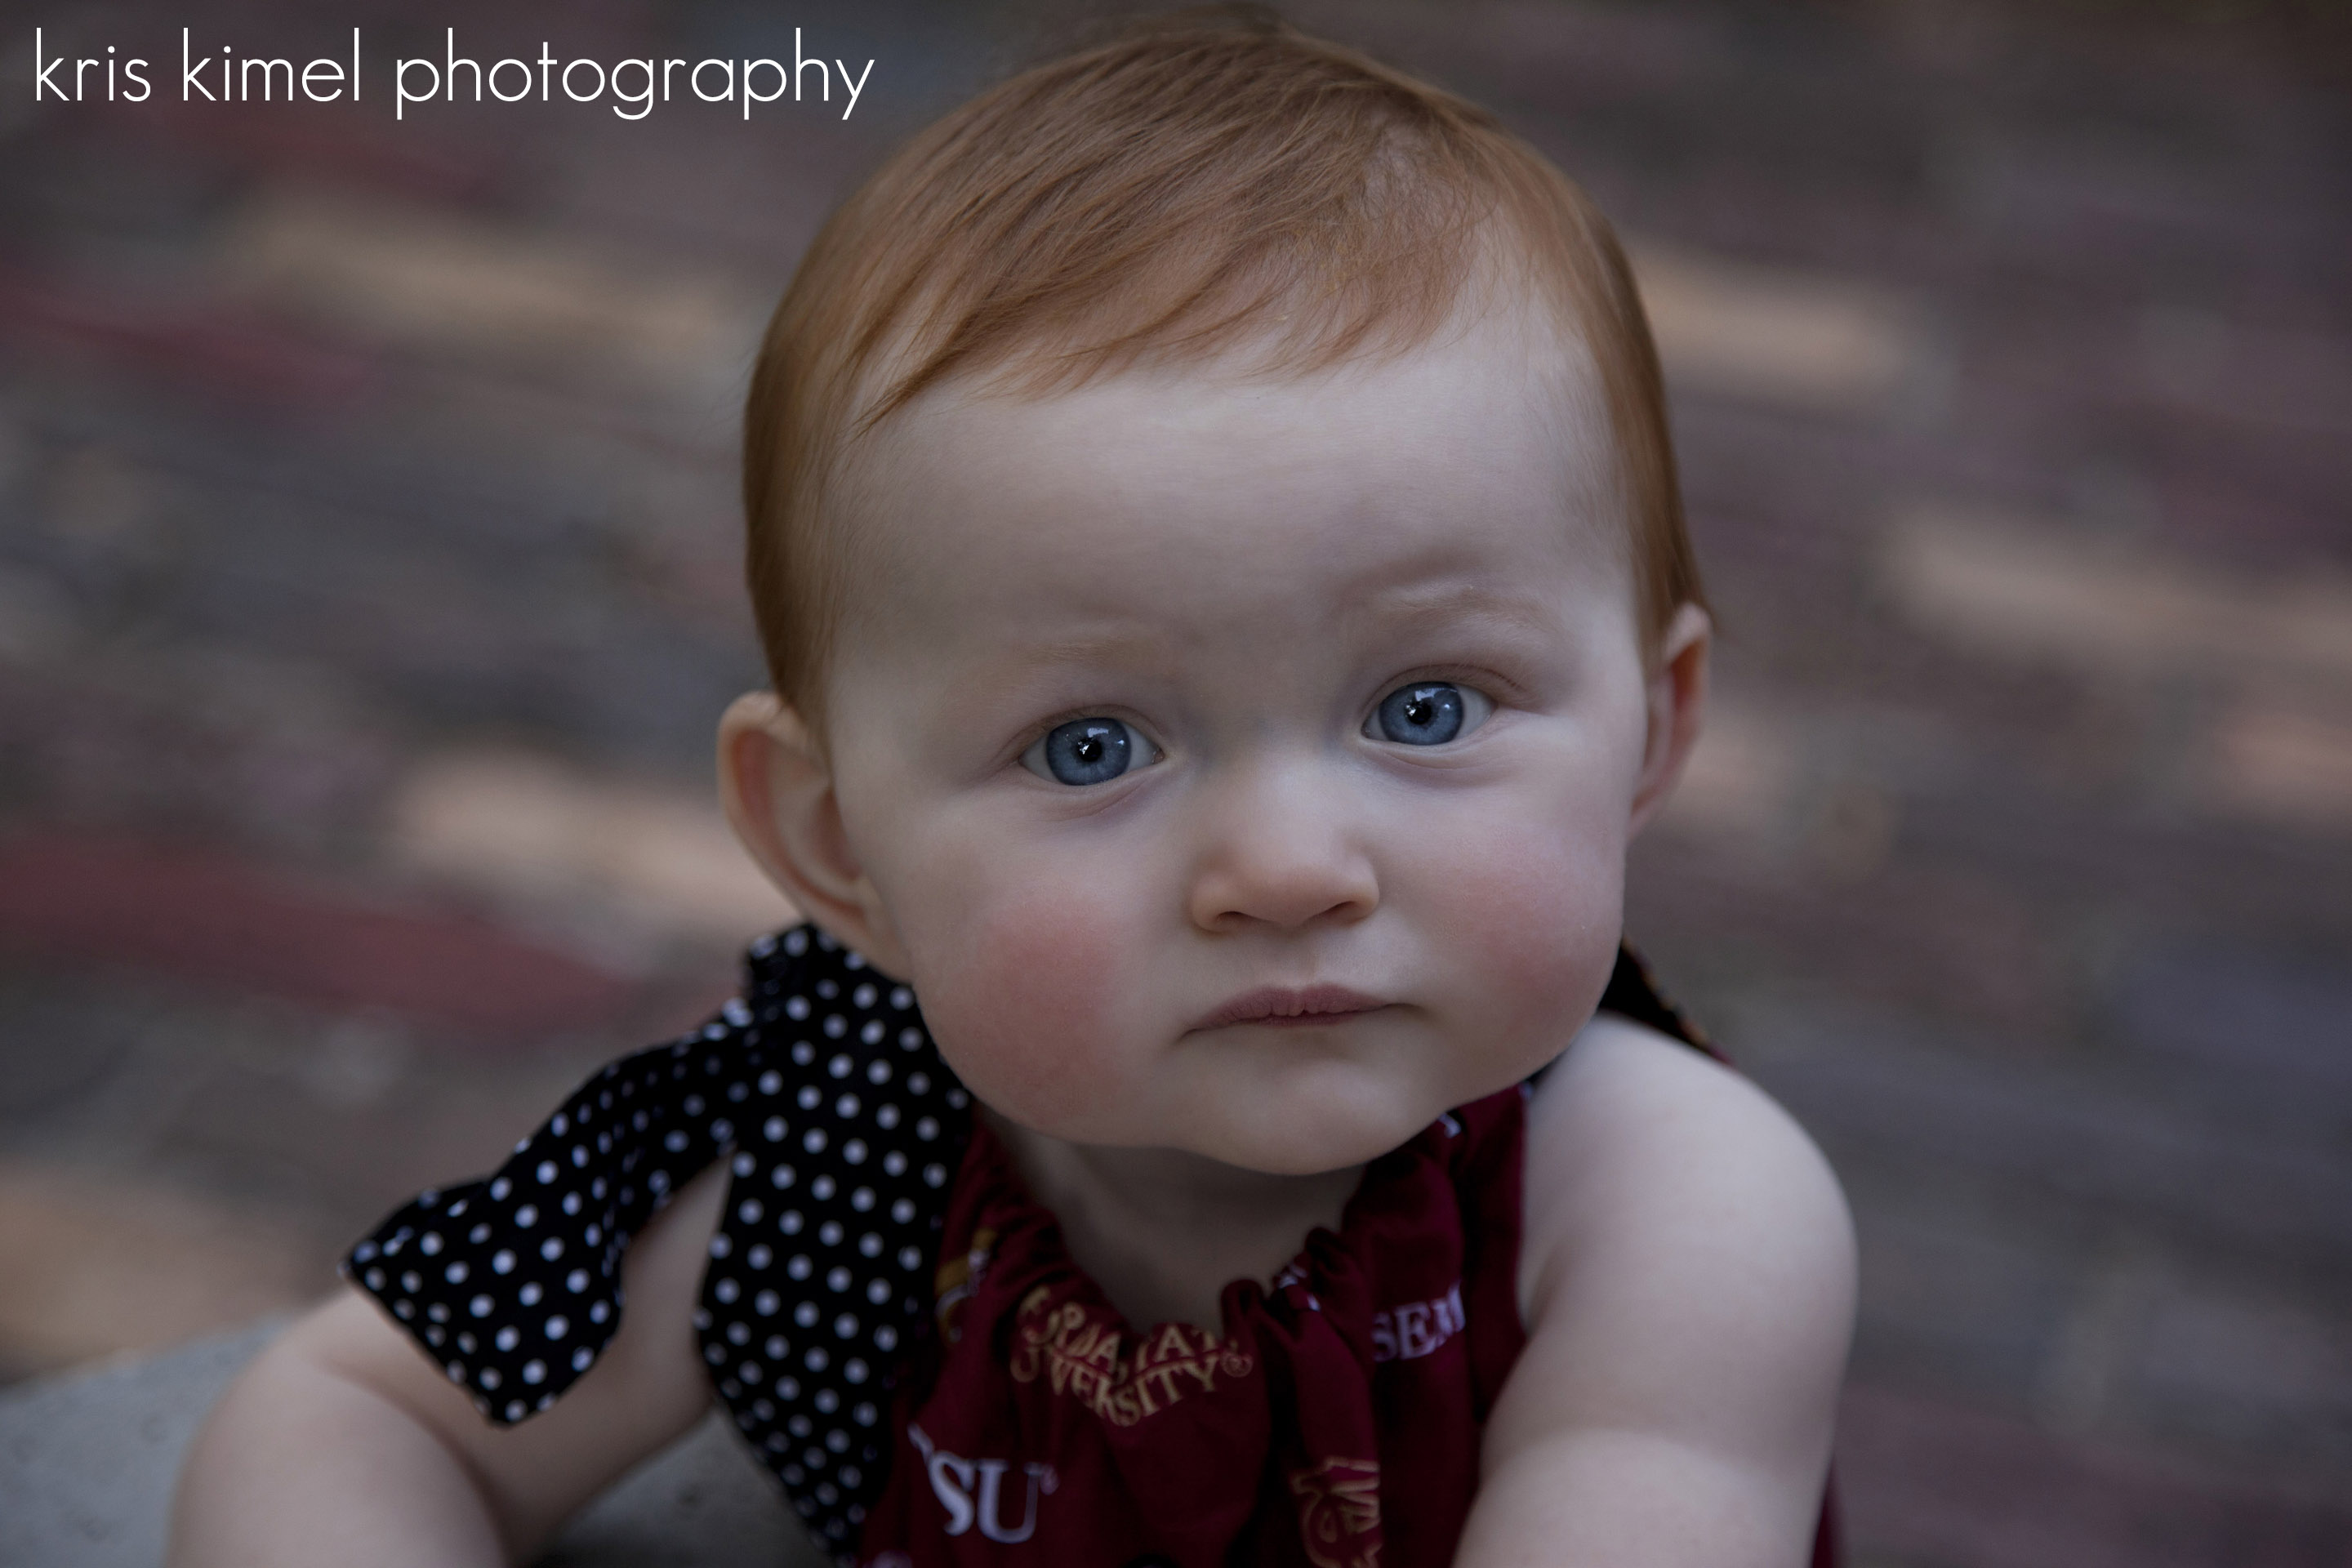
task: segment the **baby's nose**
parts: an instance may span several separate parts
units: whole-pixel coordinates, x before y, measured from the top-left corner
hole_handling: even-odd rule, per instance
[[[1373,862],[1349,821],[1344,795],[1310,765],[1261,768],[1250,776],[1230,780],[1205,802],[1200,847],[1188,894],[1190,917],[1203,931],[1224,932],[1260,923],[1288,930],[1325,920],[1351,924],[1370,915],[1381,897]]]

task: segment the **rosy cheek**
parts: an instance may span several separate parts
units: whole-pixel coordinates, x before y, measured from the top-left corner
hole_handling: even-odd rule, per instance
[[[1132,989],[1120,979],[1133,953],[1116,912],[1071,897],[1066,886],[1046,884],[1005,890],[979,910],[968,910],[940,948],[943,961],[919,980],[926,1016],[950,1062],[984,1101],[1020,1122],[1049,1131],[1071,1125],[1102,1105],[1117,1088],[1123,1027],[1118,1001]]]
[[[1467,970],[1479,976],[1502,1026],[1546,1032],[1561,1016],[1578,1015],[1597,1001],[1613,959],[1622,912],[1622,847],[1605,833],[1580,832],[1572,826],[1537,835],[1510,830],[1457,846],[1456,870],[1440,883],[1448,912],[1440,928]]]

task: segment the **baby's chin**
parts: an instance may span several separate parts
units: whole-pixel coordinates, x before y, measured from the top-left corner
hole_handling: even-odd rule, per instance
[[[1172,1142],[1223,1163],[1271,1175],[1316,1175],[1362,1165],[1410,1142],[1450,1107],[1440,1096],[1412,1093],[1396,1085],[1332,1084],[1319,1091],[1295,1085],[1244,1096],[1181,1118]]]
[[[973,1086],[982,1101],[999,1117],[1029,1132],[1076,1146],[1172,1150],[1230,1167],[1272,1176],[1314,1176],[1360,1166],[1405,1144],[1431,1125],[1450,1104],[1430,1095],[1403,1092],[1397,1084],[1323,1084],[1312,1088],[1294,1082],[1276,1087],[1220,1085],[1204,1095],[1150,1105],[1147,1096],[1117,1109],[1098,1103],[1083,1110],[1066,1105],[1050,1109],[1015,1095],[992,1095],[982,1086]]]

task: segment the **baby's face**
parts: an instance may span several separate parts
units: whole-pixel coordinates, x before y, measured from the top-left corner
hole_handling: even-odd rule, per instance
[[[1645,753],[1645,672],[1607,439],[1582,353],[1520,314],[1499,314],[1404,356],[1280,381],[1194,368],[1124,374],[1047,398],[941,388],[882,427],[836,495],[863,538],[828,689],[830,757],[848,848],[872,885],[942,1050],[976,1095],[1015,1123],[1082,1144],[1174,1147],[1263,1172],[1336,1171],[1399,1145],[1446,1108],[1512,1083],[1562,1049],[1598,1001],[1619,939],[1623,865]]]

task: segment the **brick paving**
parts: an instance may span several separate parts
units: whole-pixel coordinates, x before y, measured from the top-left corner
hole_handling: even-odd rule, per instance
[[[1695,530],[1724,623],[1717,727],[1688,793],[1636,855],[1632,928],[1691,1005],[1818,1136],[1845,1178],[1864,1238],[1864,1302],[1840,1454],[1860,1562],[1892,1568],[2055,1563],[2306,1564],[2352,1558],[2352,590],[2351,34],[2328,7],[1982,4],[1332,4],[1299,15],[1488,101],[1589,185],[1633,238],[1667,355]],[[737,583],[730,420],[752,329],[828,201],[895,137],[1023,51],[1041,12],[903,4],[797,9],[813,47],[878,64],[852,121],[822,110],[511,110],[27,105],[10,54],[0,132],[0,1378],[212,1330],[317,1291],[338,1243],[414,1185],[486,1163],[579,1070],[685,1023],[719,995],[762,898],[713,845],[709,729],[759,668]],[[173,57],[183,24],[251,53],[331,54],[357,20],[380,58],[433,52],[443,18],[383,4],[336,21],[257,2],[180,11],[33,6],[0,42]],[[730,4],[478,6],[459,29],[470,53],[789,52],[790,26]]]

